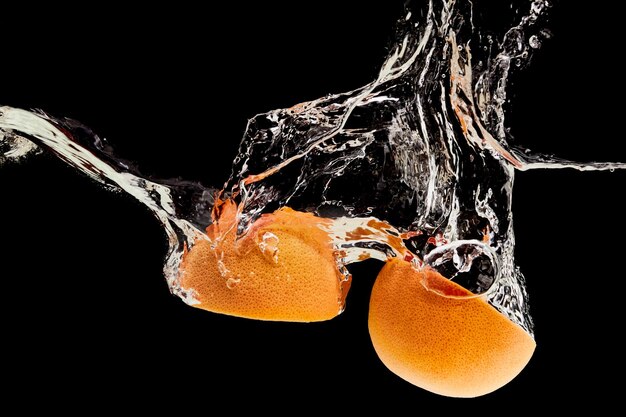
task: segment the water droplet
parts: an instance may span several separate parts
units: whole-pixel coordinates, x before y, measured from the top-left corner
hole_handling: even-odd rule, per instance
[[[226,285],[228,289],[232,289],[239,285],[241,281],[241,279],[237,278],[231,278],[233,277],[226,279]]]
[[[224,277],[227,275],[228,275],[229,270],[228,270],[223,262],[224,261],[219,260],[217,263],[218,269],[220,273],[220,275]]]
[[[258,246],[261,252],[265,258],[278,265],[278,259],[279,251],[278,244],[279,246],[279,241],[278,237],[274,234],[270,232],[265,232],[261,237],[260,241],[258,242]]]

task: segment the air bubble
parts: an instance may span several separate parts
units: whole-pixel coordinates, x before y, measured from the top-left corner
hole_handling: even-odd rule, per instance
[[[529,44],[532,48],[536,49],[541,47],[541,41],[537,35],[532,35],[529,39]]]

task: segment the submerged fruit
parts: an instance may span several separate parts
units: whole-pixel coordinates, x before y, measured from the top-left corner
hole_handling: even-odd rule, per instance
[[[333,247],[327,232],[322,229],[327,221],[311,214],[283,208],[273,213],[264,215],[255,222],[245,236],[236,241],[236,205],[230,200],[221,205],[219,217],[207,230],[209,240],[199,239],[185,255],[181,267],[180,283],[183,290],[192,291],[198,302],[195,307],[214,312],[247,318],[277,321],[312,322],[331,319],[342,311],[350,279],[339,270]]]
[[[504,316],[480,297],[471,297],[472,293],[433,270],[416,271],[409,262],[394,259],[387,262],[379,274],[372,290],[369,314],[369,331],[375,349],[382,362],[392,371],[412,384],[438,394],[455,397],[475,397],[494,391],[512,380],[527,364],[535,350],[535,342],[527,332]]]

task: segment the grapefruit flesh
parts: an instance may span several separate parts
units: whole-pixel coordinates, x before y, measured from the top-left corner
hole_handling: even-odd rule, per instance
[[[275,321],[308,322],[328,320],[338,315],[343,309],[350,277],[342,273],[336,261],[336,255],[330,238],[324,227],[328,221],[311,214],[284,208],[260,217],[244,237],[236,240],[236,220],[237,206],[231,201],[226,201],[220,208],[219,216],[207,230],[208,239],[198,239],[184,257],[181,266],[180,284],[183,290],[192,292],[199,303],[194,306],[208,311],[246,318]]]
[[[392,259],[387,262],[378,275],[371,294],[369,314],[369,332],[375,349],[382,362],[393,372],[412,384],[438,394],[453,397],[475,397],[489,393],[505,385],[521,372],[530,359],[535,349],[535,341],[525,330],[511,321],[480,297],[472,297],[472,293],[431,269],[417,270],[407,261]]]

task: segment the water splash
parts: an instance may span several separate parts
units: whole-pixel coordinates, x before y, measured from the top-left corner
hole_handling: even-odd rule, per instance
[[[179,266],[182,259],[185,242],[199,238],[204,238],[205,234],[196,224],[204,218],[207,205],[212,205],[213,197],[211,190],[191,182],[178,182],[174,185],[151,181],[137,174],[133,174],[134,168],[123,160],[114,158],[103,141],[87,127],[73,120],[53,118],[42,112],[31,112],[4,106],[0,110],[0,138],[2,142],[4,162],[19,159],[41,146],[53,152],[62,160],[109,188],[126,192],[144,204],[161,222],[168,238],[169,248],[164,268],[164,275],[172,291],[190,305],[196,302],[178,287]]]
[[[250,120],[228,181],[221,191],[191,182],[150,180],[138,172],[133,165],[114,156],[105,141],[79,122],[8,107],[0,108],[0,164],[24,158],[28,154],[44,147],[105,186],[129,193],[148,207],[163,224],[170,245],[163,272],[172,291],[193,306],[198,300],[179,286],[179,267],[184,254],[198,239],[211,240],[205,233],[217,195],[239,202],[237,232],[242,237],[262,214],[287,206],[333,220],[327,230],[336,247],[338,267],[365,259],[396,257],[412,260],[417,266],[427,263],[476,292],[485,294],[492,305],[529,332],[533,332],[524,280],[514,261],[514,237],[511,206],[514,172],[540,168],[574,168],[582,171],[624,169],[626,164],[601,162],[581,163],[533,153],[512,144],[507,132],[504,107],[510,73],[524,66],[549,35],[543,28],[550,2],[542,0],[520,2],[525,6],[501,36],[484,32],[473,24],[474,9],[481,2],[433,0],[409,4],[406,15],[398,21],[395,39],[376,79],[362,88],[262,114]],[[274,236],[263,236],[259,248],[273,261],[280,258],[280,244]],[[238,286],[238,277],[227,278],[228,287]]]

